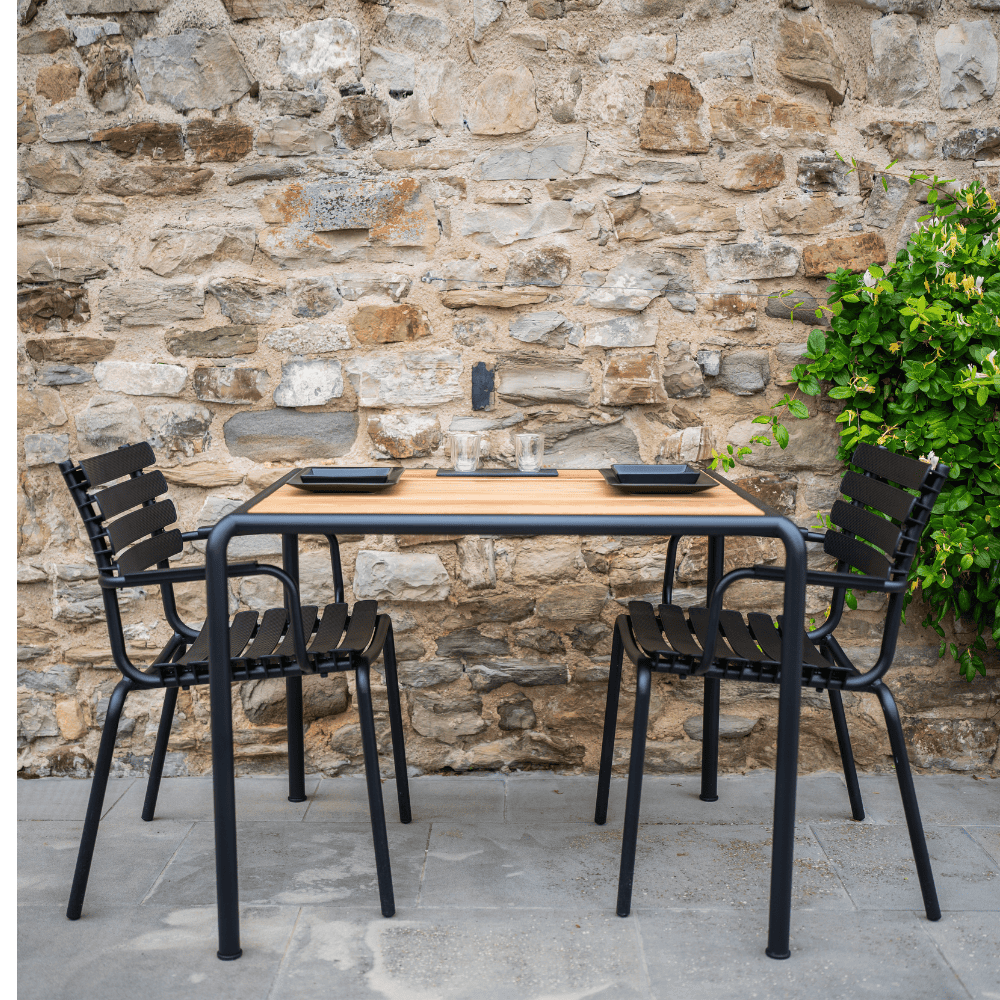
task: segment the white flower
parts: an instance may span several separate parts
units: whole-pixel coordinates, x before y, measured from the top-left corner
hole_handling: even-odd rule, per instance
[[[867,288],[873,288],[878,284],[877,279],[866,270],[863,276],[863,282]]]
[[[985,360],[995,364],[995,359],[997,354],[997,350],[993,350],[986,356]]]
[[[978,276],[975,281],[975,288],[977,292],[981,293],[983,285],[983,276]]]

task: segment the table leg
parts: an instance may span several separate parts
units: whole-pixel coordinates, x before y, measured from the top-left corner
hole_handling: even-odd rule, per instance
[[[218,958],[233,961],[241,956],[239,925],[238,879],[230,660],[228,618],[228,584],[226,572],[226,552],[230,533],[217,527],[209,538],[206,551],[206,585],[207,619],[209,627],[210,699],[217,892],[219,939]]]
[[[791,956],[789,944],[795,825],[795,812],[802,664],[802,632],[805,610],[806,549],[804,539],[790,522],[782,537],[785,546],[786,566],[783,608],[785,626],[782,631],[773,835],[768,943],[765,953],[773,959],[785,959]]]
[[[303,695],[303,678],[297,677],[285,677],[286,693],[286,715],[287,729],[289,801],[298,803],[306,801],[304,774]],[[299,579],[298,535],[282,535],[282,547],[283,567],[298,586]],[[286,609],[288,603],[286,594]]]
[[[717,779],[718,769],[719,723],[721,686],[720,680],[706,677],[704,681],[703,708],[702,773],[700,800],[708,802],[718,801]],[[708,536],[708,547],[707,594],[709,598],[723,574],[725,540],[723,536]]]

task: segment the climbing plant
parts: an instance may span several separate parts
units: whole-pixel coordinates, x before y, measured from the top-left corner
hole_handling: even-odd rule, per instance
[[[919,592],[929,610],[923,623],[941,636],[940,656],[950,652],[967,681],[984,672],[985,636],[1000,640],[996,610],[1000,596],[1000,290],[1000,217],[997,201],[976,181],[956,191],[935,177],[911,173],[910,184],[927,184],[928,212],[893,263],[855,274],[841,268],[832,274],[827,303],[815,313],[829,312],[830,330],[813,329],[809,335],[805,362],[792,369],[796,389],[754,420],[768,430],[751,438],[751,444],[788,446],[787,416],[805,419],[810,414],[799,394],[842,400],[839,458],[846,464],[859,441],[931,460],[936,457],[949,468],[949,480],[936,503],[911,573],[906,604]],[[975,639],[969,644],[946,643],[942,621],[950,614],[975,623]],[[730,447],[712,462],[727,469],[752,449]],[[853,594],[848,595],[848,606],[857,607]]]

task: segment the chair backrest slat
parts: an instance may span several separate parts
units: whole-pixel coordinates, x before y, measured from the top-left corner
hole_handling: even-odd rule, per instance
[[[83,469],[89,483],[92,488],[114,480],[123,478],[155,464],[155,456],[151,447],[146,441],[87,459],[80,460],[80,465]]]
[[[892,559],[895,554],[901,534],[900,530],[893,522],[880,517],[859,506],[853,506],[838,499],[832,508],[830,518],[832,522],[851,534],[857,535],[881,549]]]
[[[167,492],[167,484],[161,472],[157,470],[109,487],[94,494],[93,499],[98,503],[103,518],[111,518],[140,505],[146,503]]]
[[[884,579],[888,577],[891,563],[874,548],[844,533],[828,531],[825,536],[824,551],[838,560],[845,562],[866,574]]]
[[[904,521],[911,513],[916,498],[909,493],[869,476],[863,476],[848,470],[843,479],[841,485],[841,493],[865,505],[876,509],[899,521]]]
[[[121,517],[107,523],[105,527],[114,548],[118,553],[133,542],[175,523],[177,519],[176,510],[172,501],[166,500],[141,507]]]
[[[126,574],[139,572],[179,554],[184,549],[180,531],[175,529],[148,538],[130,547],[114,557],[122,573]]]
[[[923,488],[931,468],[929,464],[870,445],[859,444],[851,459],[852,463],[867,472],[886,480],[890,480],[904,487],[918,490]]]

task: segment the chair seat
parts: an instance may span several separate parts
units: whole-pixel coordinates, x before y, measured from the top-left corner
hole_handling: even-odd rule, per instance
[[[686,610],[672,604],[659,606],[656,610],[648,602],[629,602],[629,618],[636,643],[653,670],[687,676],[700,666],[708,630],[708,608],[694,607]],[[736,610],[724,610],[721,614],[713,661],[706,676],[711,678],[776,683],[780,681],[781,643],[783,620],[761,613],[750,613],[746,619]],[[813,642],[803,629],[802,685],[819,689],[842,688],[846,679],[859,673],[854,669],[837,664],[825,656],[821,646]]]
[[[242,611],[235,614],[229,626],[231,675],[234,681],[252,680],[302,675],[295,657],[293,636],[286,608],[274,608],[262,612]],[[351,669],[357,666],[357,659],[370,645],[375,633],[377,614],[377,601],[359,601],[350,615],[348,605],[341,603],[328,604],[322,611],[316,606],[302,606],[302,622],[308,660],[318,674]],[[152,665],[150,672],[157,674],[164,686],[170,686],[208,683],[208,628],[204,625],[183,656],[173,662],[159,661]]]

